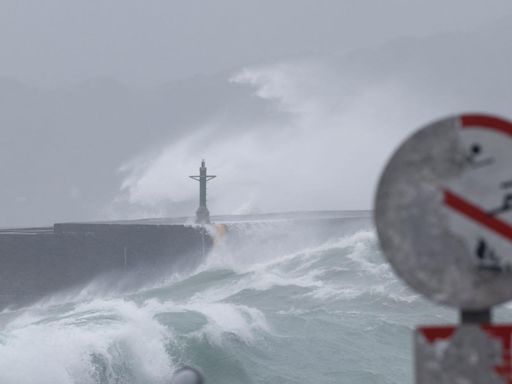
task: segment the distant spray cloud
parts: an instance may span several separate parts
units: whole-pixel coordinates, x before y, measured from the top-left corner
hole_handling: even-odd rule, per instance
[[[372,207],[374,189],[380,172],[393,150],[405,136],[422,125],[446,115],[471,111],[509,115],[512,92],[510,88],[512,55],[500,47],[509,45],[510,23],[500,23],[474,34],[457,33],[433,36],[429,38],[396,40],[375,50],[361,50],[348,55],[324,55],[244,67],[225,80],[225,89],[239,89],[246,103],[267,106],[256,116],[247,112],[256,110],[231,98],[223,100],[220,87],[217,98],[223,101],[222,113],[204,117],[205,123],[187,136],[171,143],[156,155],[147,157],[144,161],[133,161],[122,167],[125,177],[121,197],[139,207],[158,206],[168,214],[193,213],[196,204],[197,186],[187,180],[186,175],[196,169],[202,156],[207,159],[210,171],[219,175],[210,188],[210,208],[213,213],[339,209],[368,209]]]
[[[305,60],[243,69],[229,78],[229,83],[245,88],[253,94],[254,99],[265,100],[275,110],[262,123],[252,124],[249,120],[244,127],[233,128],[228,116],[221,124],[213,121],[181,140],[171,143],[156,155],[132,161],[124,165],[121,170],[126,176],[122,186],[122,199],[139,206],[167,207],[167,214],[189,213],[195,202],[197,186],[185,177],[196,171],[201,158],[206,158],[209,171],[221,176],[211,183],[209,198],[210,210],[215,213],[242,213],[266,211],[329,209],[370,209],[374,183],[381,165],[397,138],[392,125],[403,123],[404,114],[397,115],[407,98],[395,83],[376,84],[357,91],[357,81],[341,73],[323,60]]]
[[[196,12],[194,2],[139,2],[136,7],[108,2],[28,2],[10,0],[9,11],[0,13],[6,32],[0,36],[6,54],[0,77],[1,174],[2,178],[0,227],[49,225],[55,222],[162,216],[192,215],[197,207],[197,184],[186,177],[195,173],[203,156],[211,172],[220,176],[209,185],[209,205],[213,214],[309,209],[371,208],[375,182],[389,154],[407,134],[419,126],[446,115],[463,112],[485,112],[511,118],[512,85],[511,2],[461,1],[440,4],[421,5],[398,0],[394,4],[375,2],[380,11],[369,13],[367,2],[351,2],[349,13],[343,0],[320,10],[315,2],[269,2],[267,7],[256,1],[250,13],[228,2],[211,4],[212,12]],[[171,24],[162,7],[179,22]],[[133,35],[134,25],[147,26]],[[283,28],[283,15],[291,24]],[[192,24],[184,14],[195,15]]]

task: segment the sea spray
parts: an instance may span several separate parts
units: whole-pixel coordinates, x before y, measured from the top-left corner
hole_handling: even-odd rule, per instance
[[[454,314],[425,302],[400,283],[381,257],[371,223],[355,220],[337,228],[302,231],[293,224],[239,225],[228,234],[225,244],[212,252],[204,263],[192,273],[170,275],[168,279],[144,282],[138,290],[94,289],[96,282],[91,282],[84,293],[61,293],[25,309],[0,313],[0,383],[7,384],[51,383],[152,384],[167,383],[175,369],[184,365],[200,367],[209,383],[230,384],[265,383],[347,383],[354,384],[411,382],[412,372],[410,334],[415,324],[454,321]],[[505,308],[504,315],[512,312]]]

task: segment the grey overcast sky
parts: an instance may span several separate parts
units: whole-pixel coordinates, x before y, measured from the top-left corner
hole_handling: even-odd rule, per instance
[[[403,36],[428,36],[441,31],[474,28],[512,12],[512,1],[506,0],[256,0],[0,0],[0,75],[52,87],[99,77],[113,77],[124,82],[145,85],[186,78],[196,74],[205,74],[297,54],[334,52],[339,53],[363,47],[377,46],[393,38]]]
[[[93,220],[132,217],[193,214],[197,200],[197,186],[186,177],[195,172],[201,158],[206,157],[211,171],[219,175],[208,192],[212,213],[232,213],[324,209],[371,209],[375,182],[389,154],[407,134],[427,121],[462,111],[485,111],[512,117],[512,0],[335,0],[208,0],[0,0],[0,226],[42,225],[60,221]]]

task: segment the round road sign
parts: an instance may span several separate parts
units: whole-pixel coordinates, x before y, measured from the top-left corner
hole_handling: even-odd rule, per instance
[[[441,120],[425,127],[414,134],[402,144],[390,160],[381,177],[376,197],[375,216],[377,230],[383,251],[398,275],[412,287],[434,301],[464,309],[482,309],[512,299],[512,123],[499,118],[485,115],[462,115]]]

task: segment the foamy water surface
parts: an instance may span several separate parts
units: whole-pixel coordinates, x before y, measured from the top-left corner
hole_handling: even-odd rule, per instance
[[[184,363],[199,367],[212,384],[283,383],[348,383],[352,384],[412,382],[411,333],[415,324],[454,321],[455,313],[426,302],[399,282],[381,256],[371,224],[366,223],[328,237],[293,240],[293,236],[279,237],[266,244],[258,240],[248,244],[222,245],[213,251],[203,265],[189,275],[171,275],[161,283],[148,282],[146,288],[128,292],[97,290],[93,282],[79,293],[56,295],[28,308],[0,313],[0,384],[85,384],[94,383],[159,384],[168,383],[173,371]],[[264,227],[258,229],[261,238],[266,238]],[[505,308],[501,313],[506,318],[511,312]],[[282,246],[284,241],[291,242],[293,246]]]

